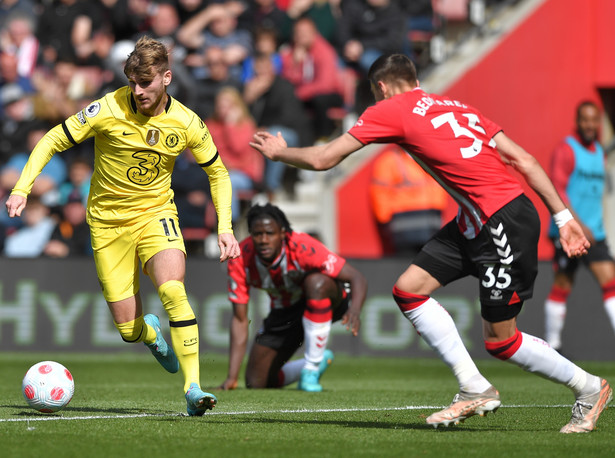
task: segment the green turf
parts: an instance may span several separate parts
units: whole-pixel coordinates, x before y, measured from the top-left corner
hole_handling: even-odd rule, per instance
[[[247,390],[242,388],[229,392],[215,392],[220,402],[211,414],[198,418],[179,416],[185,409],[180,375],[166,374],[145,350],[137,355],[0,354],[0,456],[5,457],[278,457],[412,457],[416,456],[453,457],[466,456],[615,457],[615,410],[607,410],[600,419],[597,430],[590,434],[564,435],[557,432],[569,419],[572,396],[567,389],[495,360],[478,361],[479,367],[500,391],[503,405],[495,415],[471,418],[459,426],[438,429],[425,425],[425,419],[435,408],[449,403],[457,390],[454,378],[439,360],[362,358],[339,355],[322,380],[325,390],[321,393],[303,393],[291,386],[281,390]],[[50,415],[39,414],[26,406],[21,393],[21,379],[30,365],[44,359],[58,360],[70,369],[76,381],[75,395],[68,407],[59,413]],[[211,389],[223,380],[226,369],[226,357],[205,354],[202,360],[202,387]],[[585,363],[583,367],[615,382],[615,363]]]

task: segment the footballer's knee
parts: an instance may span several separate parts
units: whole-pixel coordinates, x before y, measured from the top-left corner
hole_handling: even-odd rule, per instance
[[[336,281],[332,278],[326,275],[319,273],[310,273],[304,280],[303,289],[307,298],[320,299],[327,297],[336,297],[338,290]]]
[[[257,389],[262,388],[267,388],[266,378],[260,377],[256,374],[246,373],[245,381],[246,387],[247,389],[253,388]]]
[[[195,320],[195,315],[188,301],[184,284],[182,282],[175,280],[164,282],[158,289],[158,294],[170,320],[174,322],[180,321]]]
[[[123,340],[128,343],[134,343],[143,341],[145,334],[145,324],[143,318],[143,314],[134,320],[122,323],[118,323],[114,321],[114,323],[120,334]]]
[[[182,282],[175,280],[171,280],[166,282],[159,286],[158,290],[158,294],[164,306],[174,304],[181,301],[186,298],[186,293],[184,284]]]

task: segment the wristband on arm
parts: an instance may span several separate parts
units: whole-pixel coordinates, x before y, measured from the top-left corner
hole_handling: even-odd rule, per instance
[[[563,227],[566,223],[573,219],[573,216],[569,209],[565,209],[553,215],[553,217],[554,221],[558,228],[559,228]]]

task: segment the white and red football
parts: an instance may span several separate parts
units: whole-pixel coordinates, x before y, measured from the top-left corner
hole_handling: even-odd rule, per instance
[[[52,361],[43,361],[32,366],[26,373],[22,382],[22,392],[27,403],[34,409],[40,412],[47,413],[57,412],[66,406],[72,398],[74,393],[74,382],[73,377],[69,370],[60,363]]]

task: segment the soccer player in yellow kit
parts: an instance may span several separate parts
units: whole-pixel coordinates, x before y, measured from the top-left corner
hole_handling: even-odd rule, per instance
[[[215,406],[218,399],[200,388],[198,331],[196,319],[187,297],[183,282],[185,273],[185,249],[171,187],[171,174],[176,157],[188,147],[208,176],[212,197],[218,215],[218,244],[221,251],[220,261],[238,257],[240,253],[231,225],[231,186],[229,177],[206,125],[196,114],[168,95],[166,89],[172,79],[167,50],[163,44],[146,36],[137,42],[124,67],[129,85],[107,94],[49,131],[33,150],[20,178],[6,203],[9,216],[20,216],[35,179],[52,156],[91,137],[95,137],[95,163],[88,203],[87,220],[90,227],[97,274],[114,321],[124,342],[144,342],[164,368],[172,374],[182,368],[188,415],[199,416]],[[172,347],[168,345],[161,334],[159,318],[151,314],[143,316],[139,287],[139,261],[154,284],[169,318]]]

